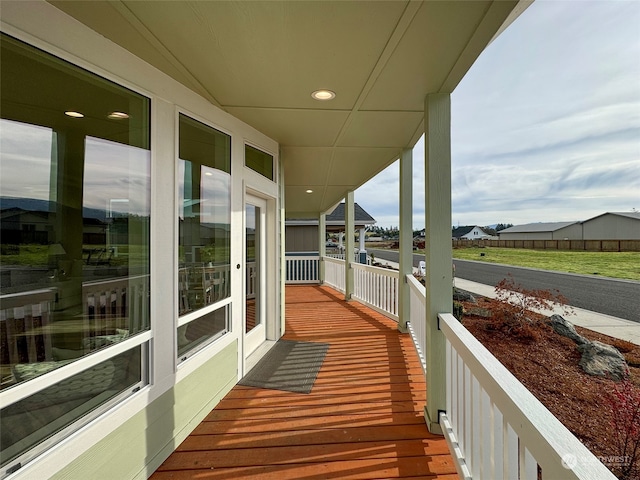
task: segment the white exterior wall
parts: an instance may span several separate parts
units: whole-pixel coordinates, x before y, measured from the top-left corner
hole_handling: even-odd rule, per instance
[[[584,240],[640,240],[640,220],[618,215],[606,214],[595,218],[588,220],[583,223],[584,235]]]
[[[488,235],[482,230],[478,227],[474,227],[472,231],[469,232],[461,237],[463,239],[467,239],[471,240],[475,239],[488,238]]]
[[[274,178],[279,179],[279,146],[276,142],[217,107],[161,72],[45,2],[3,2],[1,24],[3,32],[150,98],[151,112],[151,320],[150,345],[149,384],[93,421],[21,468],[8,478],[49,478],[54,477],[97,478],[95,470],[101,465],[103,478],[144,478],[152,472],[242,375],[244,370],[243,337],[244,269],[231,268],[231,298],[219,302],[232,304],[231,331],[178,365],[176,353],[177,299],[177,231],[177,138],[178,114],[182,113],[232,136],[231,237],[231,266],[243,264],[244,224],[244,196],[247,191],[265,198],[271,221],[266,227],[268,285],[268,339],[279,336],[281,321],[279,303],[281,284],[279,276],[280,244],[278,212],[281,206],[279,185],[244,167],[244,144],[248,143],[272,155],[276,170]],[[143,442],[134,448],[125,441],[112,441],[122,436],[122,432],[136,432]],[[195,382],[209,389],[196,395],[186,387],[197,379],[209,378],[210,383]]]

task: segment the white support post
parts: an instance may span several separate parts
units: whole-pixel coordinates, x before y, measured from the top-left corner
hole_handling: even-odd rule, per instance
[[[358,253],[359,263],[364,264],[368,263],[367,262],[366,258],[367,252],[365,246],[365,227],[361,227],[359,230],[359,249]]]
[[[399,263],[399,315],[398,328],[402,333],[407,333],[407,323],[410,319],[410,289],[409,285],[405,280],[407,275],[413,274],[413,264],[412,259],[413,255],[412,194],[413,189],[412,180],[412,149],[405,149],[402,153],[400,160],[399,205],[400,210],[399,221],[400,228]]]
[[[318,276],[320,284],[323,284],[325,279],[325,266],[322,258],[326,256],[326,214],[319,214],[318,234],[319,248],[319,269]]]
[[[354,289],[354,274],[352,266],[354,259],[354,251],[355,247],[354,236],[355,225],[354,220],[354,191],[349,191],[345,198],[345,281],[345,298],[347,301],[351,299]]]
[[[427,269],[425,278],[426,296],[426,352],[427,384],[427,404],[425,408],[425,416],[429,430],[433,433],[442,433],[439,423],[438,410],[446,410],[446,346],[445,337],[438,325],[438,313],[450,313],[452,309],[452,260],[451,237],[451,193],[450,94],[429,94],[425,100],[425,191],[426,261]]]
[[[359,253],[366,253],[365,242],[365,229],[366,228],[362,227],[359,230]]]

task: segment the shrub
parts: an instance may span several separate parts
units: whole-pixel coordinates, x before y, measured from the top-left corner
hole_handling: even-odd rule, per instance
[[[615,461],[609,466],[620,479],[627,480],[640,478],[640,389],[628,378],[621,382],[612,384],[613,390],[609,393],[608,402],[611,412],[611,424],[613,431],[613,444]]]
[[[531,312],[553,311],[555,307],[561,307],[565,315],[572,313],[571,307],[567,306],[567,299],[561,295],[559,291],[527,289],[516,283],[510,275],[501,281],[495,286],[496,297],[501,303],[496,313],[498,317],[508,323],[519,324],[527,323],[532,324],[537,323],[535,317]]]
[[[553,311],[555,307],[561,307],[565,315],[571,313],[571,308],[566,305],[566,299],[557,291],[527,289],[516,283],[510,275],[496,285],[495,289],[498,305],[492,309],[492,321],[487,323],[487,329],[501,331],[514,337],[521,341],[532,342],[539,340],[540,336],[539,327],[540,321],[543,317],[542,311]]]

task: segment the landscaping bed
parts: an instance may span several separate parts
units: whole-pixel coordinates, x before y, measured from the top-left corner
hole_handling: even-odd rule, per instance
[[[467,329],[553,413],[558,419],[620,478],[631,479],[640,479],[639,450],[629,472],[629,455],[623,460],[618,440],[621,429],[635,430],[635,438],[640,438],[640,416],[635,417],[635,423],[615,427],[615,409],[614,392],[621,389],[621,384],[606,378],[587,375],[578,364],[581,355],[573,341],[556,333],[544,320],[543,316],[535,316],[536,323],[520,328],[505,324],[488,314],[500,311],[500,302],[494,299],[478,298],[478,303],[462,302],[465,313],[462,322]],[[624,356],[629,366],[629,382],[625,384],[630,390],[625,393],[640,400],[640,346],[582,328],[576,327],[577,332],[589,340],[595,340],[615,346]]]

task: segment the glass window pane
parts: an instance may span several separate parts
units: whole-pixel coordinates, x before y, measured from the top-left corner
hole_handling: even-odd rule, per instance
[[[181,207],[179,221],[179,316],[205,307],[230,296],[230,224],[231,214],[230,137],[214,129],[180,114],[180,127],[179,192]]]
[[[149,328],[149,232],[150,202],[149,99],[3,34],[0,38],[0,198],[1,220],[0,279],[0,390],[31,380],[103,348],[107,348]],[[3,436],[3,446],[16,441],[16,448],[24,450],[40,442],[38,420],[25,416],[34,425],[25,424],[8,440]],[[75,407],[64,414],[70,423],[85,413]],[[22,400],[14,405],[32,405],[37,394]]]
[[[268,154],[248,145],[245,145],[245,165],[251,169],[273,181],[274,177],[274,170],[273,166],[274,162],[273,156]]]
[[[16,459],[25,451],[61,432],[76,420],[83,417],[115,397],[139,384],[143,379],[141,364],[142,347],[136,347],[57,383],[0,410],[0,453],[2,466]],[[59,366],[58,362],[40,362],[42,363],[14,365],[14,374],[27,380]]]
[[[248,333],[261,323],[261,314],[260,307],[262,303],[260,300],[260,294],[261,290],[260,285],[261,274],[260,269],[262,262],[260,257],[261,247],[260,243],[262,238],[261,231],[264,227],[261,223],[260,207],[246,203],[245,210],[245,215],[246,229],[245,233],[246,257],[245,300],[245,333]]]
[[[182,326],[177,328],[178,338],[178,358],[199,346],[203,346],[221,336],[229,330],[229,304],[225,306],[202,316]]]

